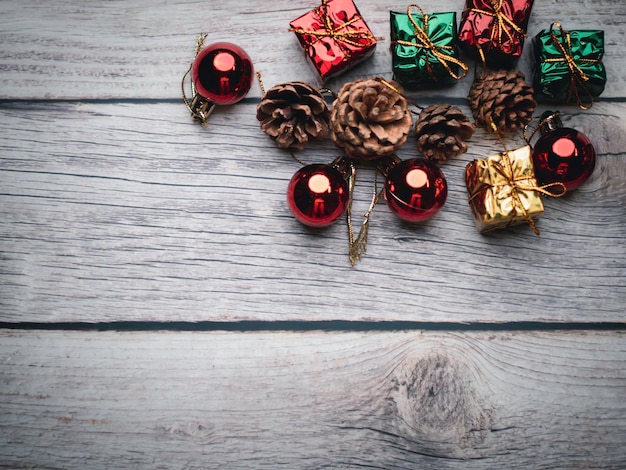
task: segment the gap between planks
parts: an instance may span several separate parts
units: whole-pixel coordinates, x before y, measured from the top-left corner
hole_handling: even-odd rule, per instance
[[[0,322],[0,329],[31,331],[37,330],[46,331],[96,331],[141,332],[161,331],[178,332],[310,332],[316,331],[331,332],[382,332],[405,331],[456,332],[524,332],[535,331],[539,332],[562,331],[626,331],[626,322],[542,322],[532,321],[486,322],[430,322],[408,321],[350,321],[334,320],[332,321],[240,321],[236,322],[204,321],[193,322],[179,321],[151,321],[77,322]]]

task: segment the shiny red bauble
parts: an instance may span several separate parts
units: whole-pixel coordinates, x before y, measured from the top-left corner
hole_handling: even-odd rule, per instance
[[[299,221],[306,225],[314,227],[323,227],[331,224],[344,213],[349,201],[349,187],[344,175],[337,169],[331,165],[319,164],[311,164],[303,167],[294,174],[288,186],[287,193],[287,199],[290,210]]]
[[[595,149],[587,137],[577,130],[568,128],[560,128],[541,137],[534,146],[532,155],[537,182],[541,185],[560,182],[564,184],[568,191],[578,188],[590,177],[595,167]]]
[[[219,42],[209,45],[200,51],[192,64],[191,77],[198,94],[208,100],[218,105],[227,105],[236,103],[246,96],[251,87],[253,76],[253,67],[251,59],[242,48],[234,44],[226,42]]]
[[[563,127],[557,113],[552,115],[550,120],[539,128],[543,134],[534,145],[532,156],[537,181],[539,185],[545,185],[553,183],[563,183],[568,191],[578,188],[590,177],[595,167],[596,156],[594,147],[588,138],[577,130]]]
[[[447,182],[442,172],[436,164],[427,160],[416,158],[399,162],[393,165],[388,171],[385,186],[385,198],[390,209],[401,219],[410,222],[419,222],[427,220],[436,214],[445,203],[447,196]]]

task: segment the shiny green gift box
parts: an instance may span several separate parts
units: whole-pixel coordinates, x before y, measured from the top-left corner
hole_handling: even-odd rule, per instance
[[[427,14],[412,14],[408,9],[406,13],[390,11],[391,35],[392,69],[394,80],[410,88],[419,86],[446,85],[454,83],[467,74],[467,66],[458,59],[458,40],[456,24],[456,13],[450,12]]]
[[[605,66],[602,61],[604,50],[604,30],[563,30],[559,23],[553,23],[550,29],[542,30],[533,40],[533,48],[535,56],[535,68],[533,84],[537,101],[564,104],[570,102],[575,102],[583,109],[591,105],[593,99],[599,96],[604,90],[607,78]]]

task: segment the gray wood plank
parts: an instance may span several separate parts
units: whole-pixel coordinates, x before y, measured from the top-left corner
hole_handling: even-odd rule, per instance
[[[591,135],[599,153],[597,170],[585,186],[561,199],[546,198],[546,213],[538,224],[543,234],[537,238],[526,225],[484,235],[477,234],[467,203],[463,175],[465,163],[498,151],[498,141],[479,130],[471,140],[469,153],[444,166],[450,191],[445,208],[427,224],[415,227],[400,224],[382,201],[373,214],[367,255],[352,269],[347,258],[347,232],[344,222],[322,231],[309,231],[292,218],[285,202],[286,184],[298,165],[262,134],[254,117],[254,102],[217,112],[208,130],[193,123],[182,104],[19,103],[0,107],[0,132],[6,137],[0,145],[0,321],[86,321],[391,320],[450,322],[548,321],[555,322],[620,322],[624,320],[626,249],[626,177],[624,104],[599,103],[589,112],[564,115],[566,124]],[[373,182],[373,169],[365,167],[358,173],[355,214],[366,211]],[[301,157],[310,162],[329,162],[339,153],[328,144],[306,151]],[[399,152],[402,159],[416,156],[411,143]]]
[[[157,468],[162,469],[231,468],[395,468],[399,469],[568,468],[623,468],[626,464],[626,376],[623,366],[626,356],[623,332],[492,332],[450,333],[421,331],[378,333],[152,333],[2,331],[0,343],[0,468]]]
[[[0,3],[0,39],[3,45],[0,55],[0,98],[44,99],[65,98],[143,98],[150,99],[179,98],[181,78],[192,58],[196,35],[201,31],[210,31],[209,41],[227,40],[239,44],[251,55],[257,69],[262,70],[268,84],[293,80],[316,81],[293,34],[287,31],[289,22],[316,6],[319,2],[304,0],[276,0],[269,4],[261,2],[226,3],[215,0],[180,2],[159,2],[140,0],[83,4],[79,8],[73,0],[43,2],[36,0],[8,0]],[[606,34],[606,57],[609,79],[603,98],[623,97],[626,84],[624,42],[626,6],[621,0],[566,2],[552,0],[535,3],[528,29],[529,38],[558,19],[567,29],[604,29]],[[389,50],[389,10],[405,11],[407,2],[378,2],[374,0],[358,0],[359,9],[375,35],[386,37],[369,63],[328,84],[337,90],[343,82],[364,76],[391,76],[391,60]],[[471,83],[471,75],[450,89],[415,93],[419,99],[434,95],[464,97]],[[435,3],[422,5],[427,12],[454,11],[460,16],[464,4],[463,0],[442,0]],[[518,67],[528,75],[531,71],[529,41]],[[260,90],[255,86],[250,96],[260,97]],[[467,62],[474,65],[473,59],[466,57]]]

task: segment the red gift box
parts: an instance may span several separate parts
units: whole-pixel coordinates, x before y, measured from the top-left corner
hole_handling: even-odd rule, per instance
[[[533,4],[533,0],[466,0],[466,5],[462,15],[459,33],[459,41],[465,46],[469,46],[473,49],[478,48],[484,55],[486,62],[500,66],[510,66],[521,55],[529,19]]]
[[[352,0],[322,0],[322,4],[313,10],[306,13],[290,23],[291,31],[295,32],[311,64],[323,80],[339,75],[358,63],[362,62],[373,54],[376,46],[376,39],[361,16],[359,11]]]

